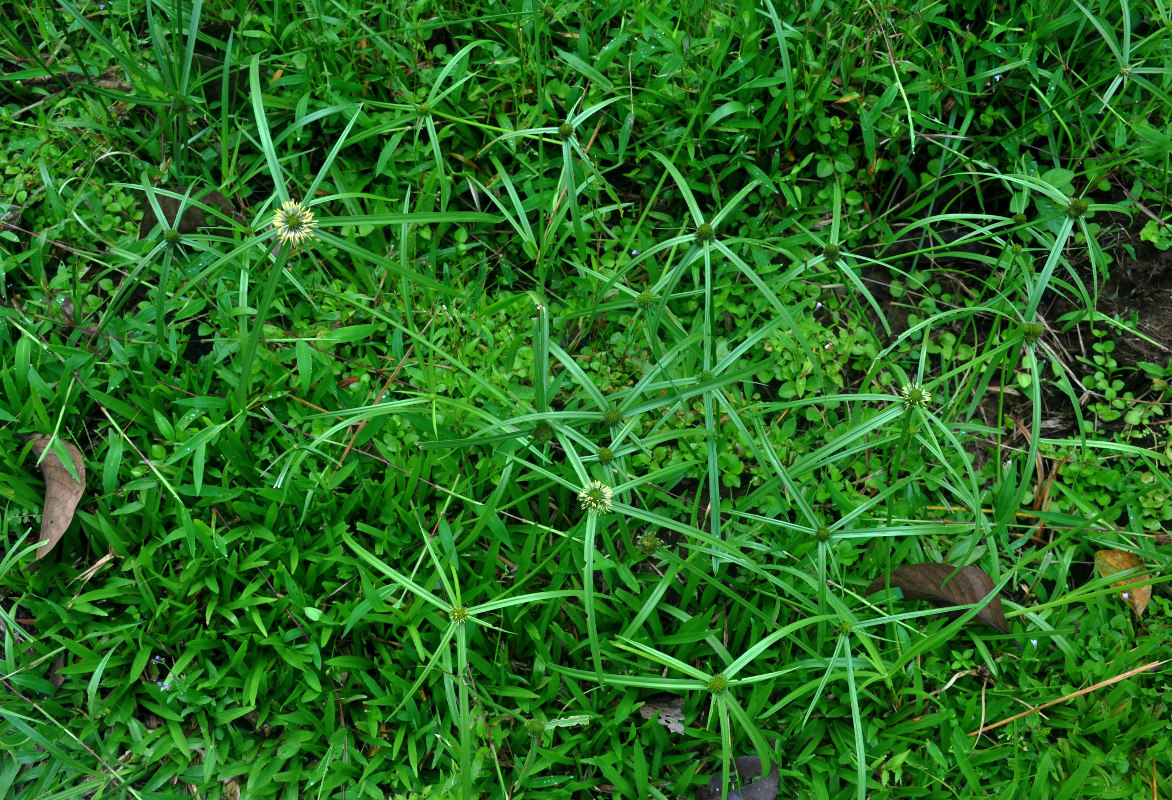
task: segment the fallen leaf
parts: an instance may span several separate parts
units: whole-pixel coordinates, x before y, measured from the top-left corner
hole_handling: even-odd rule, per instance
[[[58,456],[56,451],[50,448],[53,437],[40,435],[21,437],[32,442],[32,452],[38,459],[44,454],[40,467],[46,484],[45,497],[39,541],[49,545],[38,548],[34,560],[39,560],[53,549],[69,526],[85,488],[86,471],[81,451],[72,443],[58,438],[59,443],[69,455],[77,475],[77,480]]]
[[[890,587],[903,589],[904,598],[925,600],[937,606],[960,606],[980,603],[994,588],[992,580],[978,567],[969,565],[958,570],[955,566],[942,563],[930,562],[900,566],[890,574]],[[972,621],[990,627],[1002,633],[1008,633],[1008,626],[999,596],[995,596],[978,613]],[[884,589],[887,583],[885,578],[879,577],[868,586],[866,595]]]
[[[640,715],[645,719],[655,719],[672,733],[685,733],[683,722],[683,698],[669,695],[660,695],[647,700],[639,709]]]
[[[49,673],[48,678],[51,683],[56,689],[60,689],[66,679],[63,673],[65,666],[65,657],[63,652],[56,658],[51,666]]]
[[[192,198],[183,203],[184,208],[181,216],[179,212],[181,201],[162,194],[156,194],[155,197],[165,217],[163,229],[173,228],[182,233],[191,233],[207,227],[224,229],[224,222],[214,215],[210,216],[192,200],[220,211],[224,218],[232,221],[236,216],[231,204],[221,193],[212,190],[201,193],[193,193]],[[145,238],[159,221],[148,198],[144,197],[141,202],[143,209],[143,216],[139,226],[139,238]],[[178,187],[168,187],[169,191],[182,196],[186,191]]]
[[[1095,562],[1101,576],[1105,577],[1144,566],[1142,560],[1132,552],[1117,550],[1098,550],[1095,555]],[[1130,606],[1137,617],[1143,614],[1151,600],[1151,586],[1130,587],[1120,593],[1123,600]],[[1112,588],[1126,587],[1130,584],[1150,580],[1150,575],[1145,572],[1124,580],[1111,583]]]
[[[738,790],[730,787],[727,796],[727,800],[775,800],[778,794],[779,778],[778,764],[774,763],[770,772],[766,777],[748,783]],[[760,758],[754,756],[735,758],[732,773],[737,781],[749,781],[760,776],[762,771]],[[715,776],[710,779],[707,785],[700,788],[696,794],[697,800],[721,800],[721,776]]]

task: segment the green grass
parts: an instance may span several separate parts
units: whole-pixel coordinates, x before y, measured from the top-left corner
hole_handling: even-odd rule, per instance
[[[0,797],[689,797],[714,774],[733,789],[732,759],[752,755],[779,769],[781,797],[1134,797],[1172,791],[1162,668],[1111,679],[1165,658],[1172,617],[1167,591],[1169,342],[1134,291],[1137,268],[1168,285],[1158,258],[1170,239],[1170,10],[1162,3],[1019,2],[961,11],[939,4],[656,4],[420,3],[376,9],[350,2],[36,2],[1,34],[0,431],[0,523],[7,541],[0,565]],[[1002,601],[1010,632],[973,625],[980,605],[940,610],[867,585],[921,561],[979,566]],[[45,483],[20,435],[53,435],[81,447],[89,480],[70,532],[33,567]],[[1138,617],[1093,564],[1102,548],[1137,554],[1155,597]],[[313,211],[317,238],[297,248],[279,239],[272,216],[289,199]],[[639,712],[678,701],[683,733]],[[975,736],[981,728],[1062,698],[1047,709]],[[1100,309],[1131,296],[1130,316]],[[145,210],[162,222],[138,235]],[[202,213],[198,230],[174,215]]]

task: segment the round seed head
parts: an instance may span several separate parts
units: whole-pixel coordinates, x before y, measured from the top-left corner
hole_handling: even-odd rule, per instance
[[[652,555],[662,544],[661,540],[651,531],[646,531],[637,539],[636,544],[640,551],[645,555]]]
[[[1080,218],[1086,215],[1089,208],[1089,202],[1082,198],[1071,198],[1068,205],[1067,211],[1067,215],[1072,218]]]
[[[1044,327],[1042,323],[1036,322],[1030,322],[1022,325],[1021,329],[1023,337],[1028,344],[1033,344],[1040,338],[1044,331]]]

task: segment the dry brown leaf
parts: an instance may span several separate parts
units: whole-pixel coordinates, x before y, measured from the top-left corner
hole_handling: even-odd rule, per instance
[[[899,567],[890,574],[890,587],[903,589],[904,598],[925,600],[939,606],[960,606],[980,603],[994,588],[992,580],[978,567],[970,565],[957,570],[955,566],[941,563],[929,562]],[[1008,633],[1008,626],[999,596],[994,596],[991,601],[978,612],[973,622],[985,625],[1003,633]],[[886,587],[886,579],[880,576],[869,585],[866,593],[870,594]]]
[[[190,200],[184,202],[161,194],[156,194],[155,198],[165,216],[163,228],[175,228],[181,233],[192,233],[204,228],[221,228],[224,223],[214,216],[210,216]],[[226,219],[235,219],[235,212],[230,202],[220,192],[209,190],[202,193],[195,193],[193,199],[197,199],[202,204],[219,210]],[[143,210],[143,215],[139,228],[139,238],[145,238],[158,222],[153,206],[145,197],[141,203]],[[167,187],[172,193],[183,195],[186,191],[180,187]],[[184,208],[182,215],[178,213],[182,204]]]
[[[49,544],[38,548],[34,560],[39,560],[54,548],[69,526],[85,488],[86,473],[82,453],[75,445],[62,439],[57,439],[69,455],[80,481],[76,480],[50,445],[53,437],[40,435],[30,436],[33,454],[38,458],[45,454],[39,465],[46,484],[45,497],[39,541]]]
[[[1101,576],[1105,577],[1144,566],[1143,561],[1133,553],[1117,550],[1098,550],[1095,555],[1095,562]],[[1137,617],[1142,616],[1151,599],[1151,586],[1129,587],[1120,593],[1123,600],[1130,606]],[[1130,584],[1150,580],[1150,575],[1145,572],[1124,580],[1111,583],[1112,588],[1126,587]]]
[[[727,795],[728,800],[775,800],[778,794],[779,782],[779,768],[775,762],[767,776],[761,778],[762,768],[761,759],[755,756],[734,758],[732,773],[735,782],[745,783],[739,790],[730,786]],[[696,793],[697,800],[719,800],[721,796],[721,776],[715,776],[710,779],[707,785],[700,787]]]
[[[647,700],[639,709],[640,715],[645,719],[655,719],[672,733],[685,733],[683,722],[683,698],[667,695],[660,695]]]

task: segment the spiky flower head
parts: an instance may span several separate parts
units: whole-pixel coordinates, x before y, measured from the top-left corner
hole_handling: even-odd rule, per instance
[[[535,738],[541,737],[545,731],[545,723],[538,719],[530,719],[525,724],[525,728],[530,737]]]
[[[698,375],[696,380],[700,383],[704,383],[713,380],[713,374],[708,370],[702,370]]]
[[[840,634],[846,635],[850,634],[852,630],[852,624],[848,621],[842,621],[839,627]]]
[[[1082,198],[1070,198],[1067,209],[1067,215],[1072,218],[1080,218],[1086,215],[1089,208],[1089,202]]]
[[[448,613],[452,621],[457,624],[465,624],[469,618],[469,613],[467,608],[462,606],[457,606],[450,609]]]
[[[590,513],[596,514],[610,511],[613,503],[613,489],[599,481],[594,481],[592,485],[582,490],[578,495],[582,508]]]
[[[832,533],[827,526],[822,526],[817,530],[816,535],[817,539],[821,542],[826,542],[832,537]]]
[[[604,422],[608,425],[619,425],[623,420],[623,416],[620,410],[616,407],[611,407],[606,410],[603,415]]]
[[[713,241],[715,238],[714,230],[711,224],[707,223],[703,223],[695,230],[695,240],[700,243],[709,242]]]
[[[636,296],[636,303],[639,308],[644,310],[651,306],[655,302],[655,297],[651,290],[645,290]]]
[[[910,408],[914,406],[925,407],[931,402],[931,396],[929,391],[919,386],[919,384],[914,382],[903,387],[902,392],[905,407]]]
[[[1021,329],[1023,337],[1028,344],[1033,344],[1040,338],[1044,331],[1044,326],[1039,322],[1030,322],[1022,325]]]
[[[177,245],[181,239],[181,232],[175,229],[168,229],[164,231],[163,236],[165,243],[171,246]]]
[[[296,247],[306,240],[317,238],[313,230],[317,224],[313,219],[314,215],[312,211],[296,201],[288,200],[275,212],[273,223],[280,241]]]
[[[645,531],[636,541],[636,545],[644,555],[652,555],[662,545],[662,541],[658,537],[653,531]]]
[[[1027,223],[1028,217],[1024,213],[1018,212],[1013,215],[1012,220],[1014,224],[1019,225],[1023,225]]]
[[[553,434],[552,426],[547,421],[539,421],[533,430],[533,437],[538,441],[542,443],[547,443],[551,441]]]
[[[604,446],[597,449],[597,456],[600,464],[604,466],[608,465],[613,462],[615,455],[612,449]]]
[[[564,142],[570,140],[574,135],[575,131],[575,127],[571,124],[567,122],[559,125],[557,130],[559,138],[561,138]]]
[[[840,254],[840,249],[838,245],[834,243],[829,243],[823,248],[822,253],[823,257],[828,261],[834,261]]]
[[[728,687],[728,682],[726,678],[723,674],[717,674],[708,682],[706,688],[713,694],[720,694],[726,691]]]

